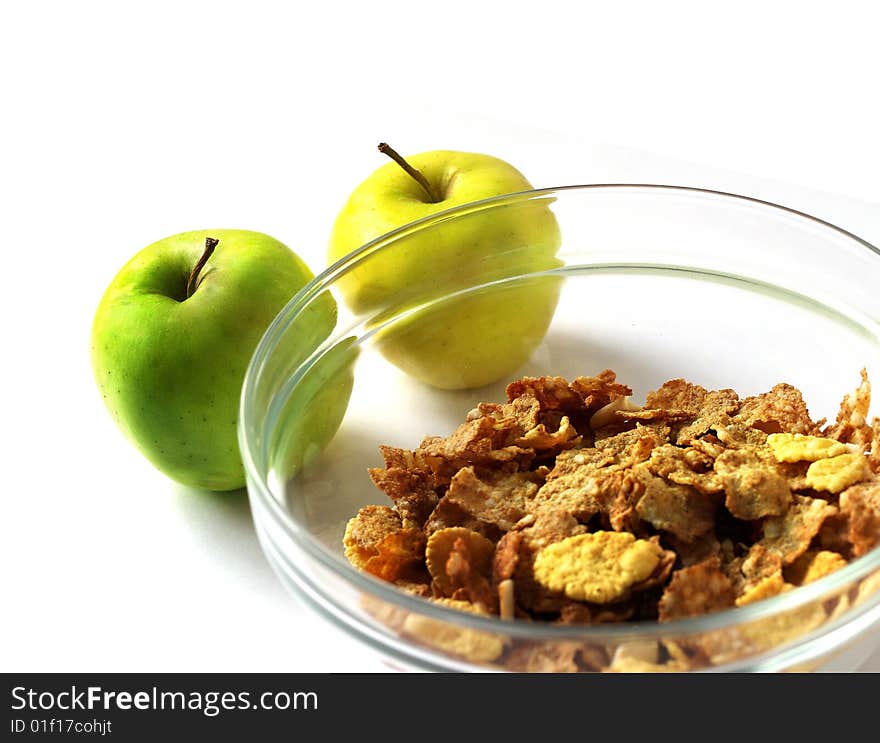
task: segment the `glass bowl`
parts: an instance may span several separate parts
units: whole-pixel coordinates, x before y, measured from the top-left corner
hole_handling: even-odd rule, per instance
[[[859,384],[859,369],[880,370],[880,251],[843,229],[791,209],[733,194],[673,186],[612,184],[537,190],[489,199],[442,212],[401,228],[355,250],[300,291],[273,322],[255,352],[244,383],[239,432],[253,516],[262,547],[282,582],[330,621],[377,649],[397,668],[415,670],[563,670],[558,660],[574,643],[580,669],[776,671],[786,669],[853,669],[880,643],[880,550],[876,549],[822,579],[758,603],[680,621],[567,626],[466,614],[425,600],[353,568],[344,557],[342,540],[347,520],[365,505],[389,503],[368,477],[367,468],[381,466],[380,443],[414,450],[426,435],[447,435],[482,401],[503,402],[506,383],[523,375],[593,375],[608,367],[633,389],[637,402],[668,379],[683,377],[711,389],[731,387],[742,396],[763,392],[782,380],[802,390],[813,418],[834,418],[841,397]],[[559,238],[545,220],[548,209],[555,215],[561,240],[557,263],[532,266],[529,250],[512,239],[501,258],[479,254],[479,247],[465,244],[471,226],[538,221],[551,243]],[[477,388],[444,390],[424,383],[399,367],[455,384],[479,381],[479,368],[498,359],[520,365],[500,380]],[[555,312],[546,315],[528,300],[537,291],[560,292]]]

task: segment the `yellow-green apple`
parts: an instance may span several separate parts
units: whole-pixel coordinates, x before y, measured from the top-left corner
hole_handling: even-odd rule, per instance
[[[553,274],[518,280],[513,277],[547,271],[562,265],[556,255],[560,245],[560,232],[548,198],[504,200],[486,208],[477,208],[433,227],[399,236],[389,248],[376,250],[339,280],[339,289],[350,308],[374,327],[389,322],[375,337],[383,354],[401,369],[431,385],[448,390],[482,386],[511,374],[528,359],[545,334],[558,302],[560,279]],[[334,223],[328,254],[331,261],[395,229],[454,207],[496,196],[529,190],[533,187],[518,170],[505,161],[488,155],[453,151],[431,151],[404,159],[385,144],[379,149],[394,160],[379,168],[353,191]]]
[[[268,325],[292,296],[314,276],[297,254],[272,237],[252,231],[219,229],[183,233],[155,242],[137,253],[116,275],[101,300],[92,326],[91,355],[95,378],[106,405],[120,428],[158,469],[182,484],[210,490],[229,490],[243,487],[245,479],[237,441],[237,422],[242,383],[249,360]],[[313,309],[308,323],[300,323],[300,337],[287,339],[287,346],[300,348],[303,359],[332,331],[336,320],[336,305],[327,294]]]

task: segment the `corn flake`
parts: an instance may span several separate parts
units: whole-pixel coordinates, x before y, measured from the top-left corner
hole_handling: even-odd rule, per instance
[[[597,603],[608,603],[625,598],[640,583],[648,580],[661,562],[663,551],[655,542],[637,539],[629,533],[600,531],[568,538],[544,548],[535,558],[534,573],[537,582],[553,591],[564,593],[569,598]]]
[[[847,453],[813,462],[809,467],[806,474],[806,485],[812,489],[836,493],[840,493],[848,487],[869,478],[871,474],[866,457],[859,453]]]
[[[788,433],[773,433],[768,436],[767,442],[775,457],[780,462],[814,462],[818,460],[836,456],[846,452],[846,447],[838,441],[822,437]]]

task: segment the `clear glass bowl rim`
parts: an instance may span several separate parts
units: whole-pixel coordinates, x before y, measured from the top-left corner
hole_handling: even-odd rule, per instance
[[[628,640],[644,637],[692,635],[732,628],[763,618],[793,611],[832,594],[880,569],[880,547],[850,562],[847,566],[805,586],[749,605],[667,623],[651,622],[567,626],[485,617],[448,608],[409,594],[352,566],[342,557],[330,551],[290,517],[272,493],[266,477],[257,464],[258,457],[248,433],[248,423],[263,412],[255,409],[255,391],[261,372],[279,339],[311,300],[328,290],[340,276],[352,270],[363,260],[381,250],[392,249],[395,242],[406,235],[429,229],[454,217],[481,210],[571,191],[633,190],[651,193],[690,194],[716,201],[741,202],[780,216],[786,215],[819,226],[847,239],[880,257],[880,249],[852,232],[811,214],[769,201],[736,193],[690,186],[642,183],[597,183],[534,189],[482,199],[438,212],[395,229],[355,249],[319,274],[296,294],[278,314],[261,339],[247,369],[242,389],[238,430],[239,445],[247,478],[249,496],[283,533],[310,557],[358,590],[401,609],[422,614],[442,622],[533,640]],[[880,601],[879,590],[871,600],[846,612],[839,620],[861,613]],[[335,331],[299,368],[310,366],[334,340]]]

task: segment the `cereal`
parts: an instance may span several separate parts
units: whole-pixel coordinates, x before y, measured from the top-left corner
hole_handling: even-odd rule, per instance
[[[527,431],[513,442],[516,446],[530,448],[538,452],[544,452],[552,450],[557,452],[577,445],[581,438],[567,416],[562,416],[556,431],[548,431],[546,425],[542,423]]]
[[[847,562],[845,558],[838,553],[826,550],[809,550],[795,560],[786,571],[786,576],[789,582],[797,586],[808,584],[825,576],[845,566]]]
[[[362,569],[381,579],[391,582],[417,575],[423,569],[425,550],[425,535],[418,529],[406,528],[388,535],[381,540],[375,547],[377,554],[366,560]]]
[[[571,537],[546,547],[536,557],[534,570],[537,581],[551,590],[564,593],[569,598],[603,604],[623,599],[640,583],[648,580],[660,563],[663,551],[657,544],[646,540],[638,540],[629,533],[599,532]]]
[[[520,546],[523,539],[521,531],[510,531],[501,538],[495,547],[492,566],[492,573],[493,581],[498,584],[510,579],[514,576],[519,559]]]
[[[786,480],[779,472],[772,461],[768,462],[766,457],[762,457],[759,451],[753,448],[730,449],[719,455],[714,464],[715,471],[723,483],[725,494],[725,506],[732,515],[741,520],[756,520],[766,516],[775,516],[785,512],[791,499],[791,492]]]
[[[448,621],[442,621],[418,614],[409,614],[403,622],[402,632],[432,647],[474,663],[488,663],[498,658],[504,651],[505,641],[501,636],[488,632],[455,626]],[[486,616],[484,611],[478,609],[468,602],[449,599],[436,599],[435,602],[453,609]]]
[[[638,480],[643,489],[643,493],[637,503],[636,512],[641,520],[648,522],[657,530],[669,532],[684,541],[692,542],[713,529],[715,522],[715,503],[711,497],[688,486],[669,483],[661,477],[655,476],[643,465],[639,465],[636,470]]]
[[[689,485],[706,494],[721,492],[724,488],[723,482],[713,471],[714,458],[704,452],[692,447],[683,448],[670,444],[664,444],[653,449],[647,466],[652,473],[680,485]]]
[[[837,513],[838,509],[824,500],[805,496],[796,495],[792,504],[783,515],[766,518],[763,525],[763,536],[760,543],[769,550],[778,554],[785,564],[789,564],[806,551],[812,540],[819,531],[825,519]]]
[[[489,583],[489,569],[482,555],[475,556],[471,548],[472,540],[459,537],[455,541],[446,561],[444,579],[451,586],[450,597],[467,601],[490,613],[498,613],[498,593]],[[436,578],[433,587],[436,593],[440,589]]]
[[[839,502],[842,514],[847,517],[848,529],[848,538],[851,544],[854,556],[861,556],[880,544],[880,484],[875,480],[870,482],[852,486],[841,493]]]
[[[394,467],[384,469],[375,468],[369,470],[369,474],[375,485],[389,496],[403,520],[409,525],[421,527],[437,505],[438,497],[432,486],[430,477],[427,473]]]
[[[838,441],[856,444],[861,451],[871,446],[873,441],[874,433],[873,427],[867,423],[867,419],[871,397],[871,387],[866,370],[861,369],[861,385],[852,393],[847,395],[842,401],[835,424],[826,431],[826,435]]]
[[[733,586],[730,580],[720,569],[720,560],[716,556],[700,563],[673,572],[671,580],[665,589],[659,603],[659,621],[664,622],[714,612],[733,606],[735,597]]]
[[[818,432],[816,424],[811,420],[807,407],[799,390],[789,384],[781,383],[774,386],[769,392],[744,399],[734,419],[768,434],[777,433],[791,433],[812,434]]]
[[[707,390],[701,386],[687,382],[683,379],[669,380],[658,390],[648,393],[645,407],[676,411],[677,417],[679,410],[688,413],[687,423],[678,427],[674,443],[681,444],[690,443],[716,427],[730,422],[730,416],[739,408],[739,399],[736,393],[729,389],[714,391]]]
[[[583,408],[583,399],[570,388],[567,380],[562,377],[525,377],[508,385],[506,390],[508,401],[512,401],[527,393],[537,399],[542,410],[564,410],[575,412]]]
[[[768,436],[767,442],[777,460],[781,462],[813,462],[845,453],[847,449],[843,444],[832,439],[822,437],[788,433],[773,433]]]
[[[837,494],[841,492],[850,486],[867,479],[871,475],[865,455],[858,453],[846,453],[826,459],[815,461],[809,467],[806,474],[806,482],[807,486],[816,490],[826,491]]]
[[[589,413],[593,413],[618,398],[632,396],[632,389],[626,385],[616,382],[616,375],[613,371],[606,369],[594,377],[580,376],[574,379],[570,385],[571,390],[575,392],[583,401],[583,405]]]
[[[388,506],[370,505],[360,509],[357,515],[348,521],[343,541],[345,549],[345,555],[351,563],[362,569],[369,558],[378,555],[377,545],[387,536],[402,529],[402,521],[398,513]]]
[[[492,542],[478,533],[463,527],[451,527],[434,532],[428,540],[425,549],[425,561],[427,569],[441,595],[450,596],[455,588],[447,571],[447,563],[459,540],[465,545],[470,559],[477,571],[487,576],[491,575],[491,564],[495,546]]]
[[[568,642],[562,643],[523,644],[513,648],[507,658],[507,665],[511,671],[533,673],[572,673],[580,670],[577,663],[576,658],[582,648],[578,643]]]
[[[781,573],[774,573],[769,575],[752,586],[736,599],[736,606],[744,606],[774,596],[791,589],[790,585],[786,584]]]
[[[509,531],[526,513],[526,506],[538,491],[541,478],[530,472],[490,473],[481,477],[477,476],[473,467],[464,467],[451,480],[445,499],[478,521],[494,525],[503,531]]]
[[[631,399],[632,390],[607,369],[593,377],[527,377],[507,385],[507,401],[478,403],[448,436],[427,436],[415,450],[381,446],[384,467],[370,468],[370,477],[393,505],[367,506],[348,522],[343,539],[345,555],[353,565],[413,595],[463,611],[506,619],[580,625],[628,622],[673,621],[753,604],[820,579],[880,545],[880,419],[869,422],[870,384],[864,371],[860,388],[845,397],[833,425],[813,421],[799,390],[782,382],[766,393],[740,399],[732,389],[710,390],[683,379],[672,379],[648,394],[642,407]],[[503,634],[465,629],[414,614],[386,613],[394,628],[430,646],[473,662],[501,664],[510,669],[536,672],[684,670],[717,664],[774,646],[824,622],[831,612],[843,612],[858,600],[850,593],[838,601],[703,634],[702,639],[613,648],[576,642],[508,644]]]

